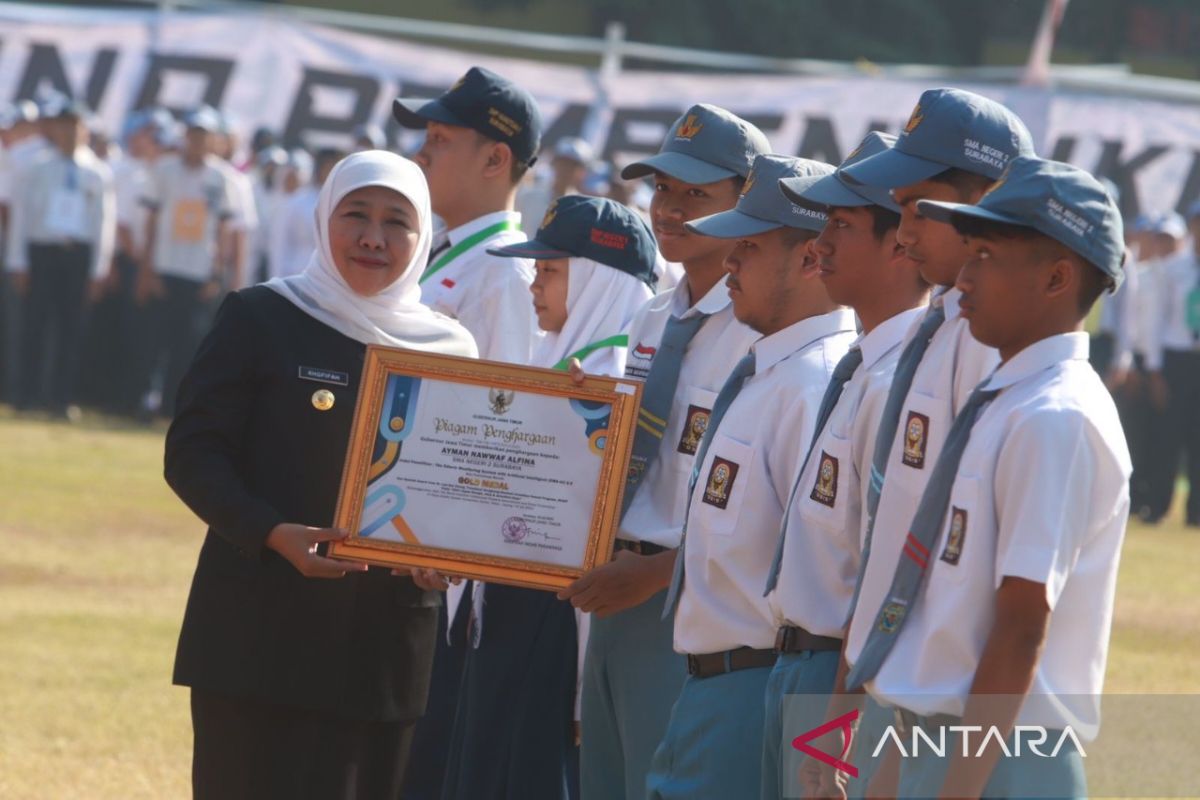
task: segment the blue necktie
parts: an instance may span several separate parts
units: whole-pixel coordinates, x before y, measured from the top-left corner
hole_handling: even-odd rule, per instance
[[[644,385],[627,480],[622,501],[622,518],[628,509],[649,468],[660,452],[680,374],[683,358],[689,344],[709,315],[698,314],[684,319],[673,316],[669,318]]]
[[[784,548],[784,539],[793,502],[798,490],[802,477],[813,452],[814,448],[842,394],[845,385],[864,360],[861,349],[855,345],[846,353],[836,366],[819,407],[813,436],[791,492],[787,500],[776,550],[772,562],[763,597],[767,596],[777,585]]]
[[[705,457],[719,424],[732,402],[740,392],[745,382],[755,371],[755,355],[752,350],[739,361],[721,389],[715,401],[706,430],[697,451],[689,482],[687,508],[684,524],[684,535],[676,555],[672,579],[661,618],[665,619],[673,612],[683,580],[684,547],[686,539],[687,514],[690,510],[691,498]]]
[[[943,526],[954,480],[973,426],[983,405],[994,398],[1000,391],[981,388],[989,381],[985,380],[972,394],[955,419],[947,435],[944,448],[933,469],[918,506],[890,587],[869,634],[860,657],[847,675],[846,689],[856,689],[875,677],[896,641],[921,588],[931,554]]]
[[[900,355],[877,430],[867,493],[865,511],[867,522],[859,569],[850,604],[847,626],[856,606],[866,570],[871,547],[874,526],[886,470],[904,402],[911,388],[915,373],[935,333],[945,321],[945,310],[939,297],[922,320],[915,334]]]

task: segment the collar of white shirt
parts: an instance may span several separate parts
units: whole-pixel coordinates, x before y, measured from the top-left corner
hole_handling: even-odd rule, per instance
[[[960,313],[960,306],[961,292],[952,286],[950,287],[941,287],[935,291],[934,296],[932,301],[934,305],[941,304],[945,312],[945,320],[948,322],[958,317]]]
[[[861,335],[854,344],[863,352],[862,369],[870,369],[889,352],[901,343],[906,333],[917,318],[923,316],[927,310],[927,306],[920,306],[899,313],[879,324],[868,333]]]
[[[828,313],[804,319],[757,341],[751,346],[755,353],[755,372],[761,373],[793,354],[827,336],[842,332],[855,332],[855,318],[853,312],[848,309],[842,308]]]
[[[687,280],[680,282],[674,289],[672,293],[671,314],[682,319],[686,319],[701,314],[710,315],[718,313],[730,305],[731,300],[724,280],[719,280],[698,303],[689,306],[690,296]]]
[[[986,384],[988,389],[1001,390],[1026,379],[1061,362],[1072,360],[1087,360],[1089,355],[1089,338],[1086,332],[1072,332],[1050,336],[1026,347],[996,369]]]
[[[440,233],[454,246],[473,235],[495,224],[505,221],[510,221],[519,226],[521,221],[521,215],[514,211],[498,211],[477,218],[455,228]],[[434,239],[441,241],[440,237]]]

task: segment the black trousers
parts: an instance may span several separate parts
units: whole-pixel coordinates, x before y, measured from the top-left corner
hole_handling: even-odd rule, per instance
[[[114,271],[109,290],[91,310],[83,349],[84,361],[80,376],[80,397],[83,402],[116,414],[133,415],[139,410],[139,404],[149,379],[144,373],[145,357],[143,353],[149,338],[145,310],[135,302],[135,290],[138,268],[136,261],[128,253],[118,253],[114,260]]]
[[[577,634],[574,608],[548,591],[492,584],[486,587],[482,637],[478,648],[468,647],[442,796],[443,800],[527,800],[566,800],[570,795],[570,765],[574,747],[572,729],[577,670]]]
[[[1184,461],[1189,487],[1185,516],[1188,525],[1200,525],[1200,351],[1165,350],[1163,361],[1163,375],[1170,391],[1166,412],[1153,418],[1152,476],[1149,491],[1149,505],[1152,516],[1156,518],[1166,514],[1171,504],[1182,457]]]
[[[193,358],[200,341],[211,322],[213,313],[212,304],[201,299],[201,292],[205,285],[203,282],[174,276],[162,276],[164,295],[153,302],[149,309],[154,336],[150,345],[149,362],[153,367],[161,364],[161,400],[159,413],[170,416],[174,414],[176,392]]]
[[[27,298],[22,311],[21,366],[14,399],[18,408],[43,407],[59,413],[74,401],[75,383],[79,368],[79,354],[86,310],[86,299],[92,250],[89,244],[30,244],[28,251],[29,281]]]
[[[398,798],[413,731],[413,722],[373,722],[338,719],[321,713],[249,700],[192,688],[191,700],[194,740],[192,781],[194,800],[394,800]]]

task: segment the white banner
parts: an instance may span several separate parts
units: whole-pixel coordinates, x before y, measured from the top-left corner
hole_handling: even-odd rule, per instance
[[[288,143],[345,144],[351,129],[366,122],[379,123],[402,151],[416,142],[392,122],[390,108],[394,96],[431,96],[451,85],[472,63],[489,67],[533,91],[544,114],[547,146],[565,135],[585,134],[606,158],[618,160],[657,149],[669,123],[695,101],[721,105],[760,124],[777,151],[838,162],[869,129],[898,131],[926,83],[885,79],[624,72],[603,80],[598,71],[535,61],[475,55],[246,13],[201,14],[52,8],[0,2],[0,101],[33,96],[51,87],[88,101],[114,133],[131,110],[157,103],[179,112],[204,101],[231,115],[244,135],[261,126],[280,132]],[[1023,86],[956,84],[1004,102],[1026,119],[1042,155],[1067,160],[1115,181],[1127,214],[1184,209],[1200,197],[1200,107],[1105,94],[1061,93]]]

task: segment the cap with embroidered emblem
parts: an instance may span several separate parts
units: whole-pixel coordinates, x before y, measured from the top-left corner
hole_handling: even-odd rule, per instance
[[[689,184],[703,185],[738,176],[747,177],[755,158],[770,152],[770,146],[765,135],[754,125],[724,109],[706,104],[698,104],[693,106],[672,125],[658,153],[630,164],[622,170],[621,177],[627,181],[659,172]]]
[[[894,145],[896,137],[889,134],[873,131],[868,134],[855,150],[850,153],[834,173],[823,177],[814,183],[794,178],[782,179],[779,184],[782,193],[792,202],[824,212],[833,207],[856,207],[876,205],[899,214],[900,208],[887,189],[863,184],[851,184],[846,181],[840,171],[886,150]]]
[[[542,118],[536,103],[531,94],[510,81],[485,68],[472,66],[449,90],[434,100],[398,98],[393,101],[393,114],[398,123],[406,128],[421,129],[431,121],[472,129],[489,138],[509,145],[516,160],[530,166],[535,163],[542,132]]]
[[[1024,123],[1010,110],[1001,104],[977,94],[959,89],[941,88],[924,91],[894,146],[841,171],[848,183],[860,183],[890,189],[924,181],[952,167],[993,179],[998,178],[1014,157],[1035,155],[1031,136]]]
[[[653,288],[657,281],[655,271],[657,248],[652,232],[646,222],[629,208],[611,199],[570,194],[555,201],[547,211],[533,239],[488,250],[489,255],[545,260],[576,257],[588,259],[607,265],[641,280]]]
[[[778,191],[780,180],[817,181],[833,172],[833,166],[818,161],[779,155],[761,155],[756,158],[735,208],[684,223],[685,227],[698,234],[718,238],[736,238],[761,234],[784,226],[820,232],[826,221],[826,214],[822,211],[793,203]]]
[[[1125,249],[1122,218],[1114,200],[1096,178],[1080,168],[1060,162],[1020,156],[976,205],[926,200],[918,200],[917,209],[931,219],[951,223],[959,216],[1031,228],[1061,243],[1098,268],[1112,279],[1114,292],[1124,278],[1123,266]]]

